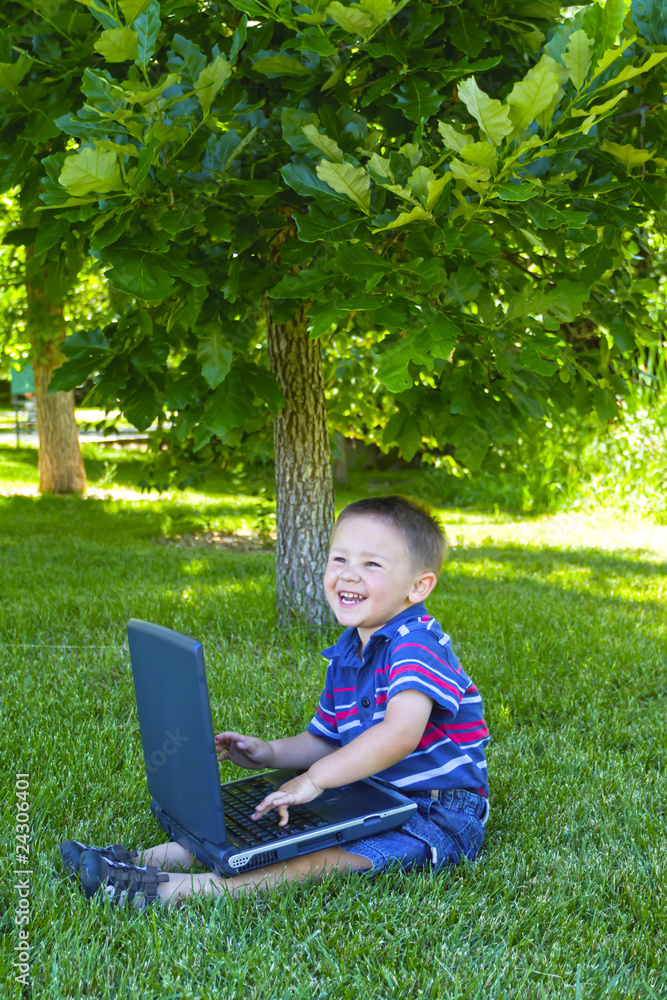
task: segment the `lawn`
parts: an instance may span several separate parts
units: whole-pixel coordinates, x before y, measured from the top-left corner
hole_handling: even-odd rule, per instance
[[[204,642],[215,725],[275,738],[304,727],[316,703],[326,664],[319,652],[332,637],[282,632],[275,626],[273,553],[262,541],[266,505],[261,472],[242,488],[218,475],[202,491],[143,496],[136,487],[142,453],[87,450],[91,497],[36,497],[35,453],[7,448],[0,451],[0,522],[2,577],[0,651],[3,770],[10,812],[4,830],[2,979],[7,997],[22,995],[14,979],[20,880],[14,817],[15,775],[30,774],[30,962],[33,996],[41,998],[203,998],[265,1000],[388,998],[544,998],[662,1000],[667,996],[666,863],[667,744],[664,721],[667,702],[667,528],[651,520],[599,510],[531,519],[471,510],[440,509],[452,544],[449,560],[429,604],[482,693],[492,740],[489,752],[492,811],[485,845],[476,865],[441,873],[391,874],[372,880],[347,875],[234,902],[196,900],[170,912],[123,913],[94,907],[59,873],[54,846],[63,839],[145,846],[162,837],[150,813],[124,628],[128,618],[138,616],[190,633]],[[416,474],[357,480],[336,495],[338,505],[370,492],[420,492]]]

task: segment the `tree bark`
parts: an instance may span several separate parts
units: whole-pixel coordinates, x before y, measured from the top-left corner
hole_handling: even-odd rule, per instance
[[[52,304],[41,285],[28,277],[26,284],[28,307],[28,331],[33,349],[33,362],[39,443],[39,488],[41,493],[86,493],[86,474],[79,444],[73,392],[59,392],[48,395],[48,388],[52,373],[64,360],[58,346],[66,333],[61,305]]]
[[[86,493],[86,474],[79,443],[75,414],[74,392],[57,392],[49,395],[47,391],[53,369],[60,363],[61,357],[55,365],[51,359],[59,353],[56,343],[52,343],[42,350],[41,356],[33,366],[34,372],[39,442],[39,488],[41,493]]]
[[[285,398],[285,405],[274,421],[277,539],[277,602],[281,623],[298,618],[317,625],[331,624],[332,617],[325,600],[322,581],[328,557],[329,538],[334,518],[334,504],[329,440],[322,359],[320,345],[309,336],[305,307],[301,307],[287,324],[281,325],[274,323],[268,304],[266,311],[269,357],[273,373]]]

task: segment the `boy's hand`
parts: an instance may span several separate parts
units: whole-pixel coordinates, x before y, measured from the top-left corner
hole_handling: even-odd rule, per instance
[[[257,805],[251,818],[256,821],[273,808],[277,808],[280,816],[279,826],[286,826],[289,820],[288,806],[307,803],[318,797],[324,789],[316,785],[308,775],[308,773],[303,773],[291,779],[275,791],[271,793],[261,802]]]
[[[231,731],[227,731],[214,736],[218,759],[222,761],[228,760],[237,765],[247,769],[258,769],[269,768],[273,766],[274,756],[273,748],[265,741],[258,738],[245,736]]]

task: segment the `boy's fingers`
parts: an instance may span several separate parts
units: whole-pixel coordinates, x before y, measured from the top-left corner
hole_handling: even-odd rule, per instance
[[[280,816],[279,825],[282,827],[288,824],[289,820],[289,813],[288,809],[286,805],[281,805],[277,807]]]
[[[288,798],[283,792],[276,792],[270,794],[255,807],[255,811],[252,818],[260,817],[272,809],[277,808],[282,819],[288,815],[285,799]]]

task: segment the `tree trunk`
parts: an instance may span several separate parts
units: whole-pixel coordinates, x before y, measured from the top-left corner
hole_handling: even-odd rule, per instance
[[[28,308],[28,332],[33,346],[33,362],[39,443],[39,488],[41,493],[86,493],[86,474],[80,449],[76,422],[73,392],[59,392],[49,395],[47,391],[53,370],[63,362],[63,356],[57,346],[65,337],[65,326],[61,306],[51,302],[42,285],[28,277],[26,281]],[[28,260],[32,260],[32,253],[28,252]]]
[[[285,398],[284,408],[274,419],[277,525],[277,602],[281,623],[298,618],[317,625],[329,624],[332,620],[324,595],[322,581],[328,557],[329,537],[334,517],[334,506],[330,451],[322,360],[320,346],[309,336],[305,308],[299,309],[288,323],[281,325],[274,323],[268,305],[266,310],[269,357],[273,373]]]
[[[52,343],[43,349],[41,357],[34,364],[34,372],[39,442],[39,488],[41,493],[86,493],[86,475],[80,449],[75,415],[74,392],[58,392],[48,395],[47,391],[53,369],[61,362],[59,357],[55,365],[51,359],[60,354],[56,344]]]

